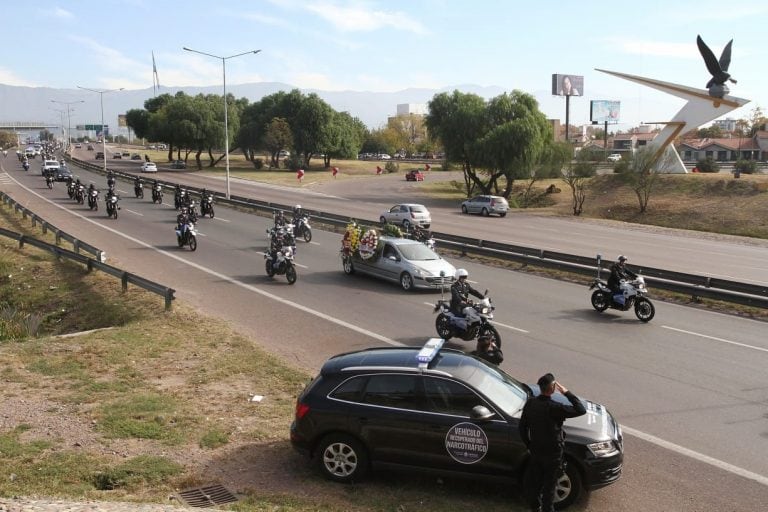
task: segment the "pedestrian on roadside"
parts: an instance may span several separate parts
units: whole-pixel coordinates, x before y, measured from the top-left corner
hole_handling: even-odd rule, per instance
[[[532,511],[553,512],[556,483],[563,471],[564,435],[562,426],[565,419],[580,416],[586,413],[585,407],[579,399],[557,381],[551,373],[547,373],[538,379],[540,394],[529,399],[524,406],[519,425],[519,432],[522,440],[531,454],[529,463],[530,479],[530,487],[524,490]],[[551,397],[556,392],[560,392],[567,398],[571,405],[566,405],[553,401]]]

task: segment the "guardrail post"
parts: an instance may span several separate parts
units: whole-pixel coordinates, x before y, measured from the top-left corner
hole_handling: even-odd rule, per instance
[[[34,213],[31,217],[32,223],[32,227],[36,227],[38,219],[37,215],[34,215]]]
[[[168,311],[171,309],[172,301],[174,298],[174,292],[176,291],[170,288],[167,288],[165,294],[165,310]]]
[[[86,265],[89,273],[93,270],[93,260],[89,258]]]
[[[128,282],[129,274],[128,272],[124,272],[121,277],[122,289],[123,292],[126,292],[128,287]]]
[[[74,252],[79,253],[80,251],[80,243],[79,239],[74,239],[73,242],[73,246]]]
[[[48,227],[48,223],[44,221],[41,224],[42,232],[43,234],[47,234]]]
[[[463,256],[467,256],[467,246],[466,244],[462,244],[461,247],[461,255]]]
[[[20,249],[23,248],[25,241],[26,235],[21,235],[19,239],[19,247]]]
[[[55,241],[56,245],[59,245],[61,242],[61,231],[58,229],[56,229],[55,232]]]

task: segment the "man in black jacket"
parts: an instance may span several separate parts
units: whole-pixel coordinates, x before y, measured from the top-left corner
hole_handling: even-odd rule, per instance
[[[450,307],[454,315],[465,316],[464,309],[470,306],[469,296],[470,294],[480,299],[483,299],[483,294],[471,287],[468,281],[468,272],[464,269],[458,269],[456,272],[456,280],[451,287],[451,300]]]
[[[530,469],[531,488],[525,490],[529,494],[534,511],[554,512],[554,499],[556,483],[563,471],[564,434],[562,426],[565,419],[580,416],[586,413],[586,409],[580,400],[557,381],[551,373],[547,373],[538,380],[540,394],[528,400],[523,409],[519,425],[519,431],[521,438],[531,452]],[[551,397],[555,391],[562,393],[569,401],[571,405],[566,405],[553,401]]]
[[[628,281],[637,278],[636,274],[627,269],[625,264],[628,259],[623,255],[619,255],[616,262],[610,267],[610,275],[608,279],[607,285],[614,295],[614,300],[623,306],[625,301],[622,289],[621,291],[621,281],[624,280]]]

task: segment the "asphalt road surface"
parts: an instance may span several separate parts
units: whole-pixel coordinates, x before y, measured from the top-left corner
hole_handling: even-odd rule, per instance
[[[581,508],[595,511],[640,510],[710,511],[719,510],[763,510],[768,499],[768,460],[764,457],[768,428],[766,405],[768,346],[765,323],[659,302],[655,320],[641,325],[630,312],[597,314],[589,304],[589,292],[585,287],[453,259],[453,264],[467,268],[477,288],[490,288],[505,354],[504,370],[529,383],[548,370],[576,393],[605,404],[623,425],[626,439],[625,472],[621,482],[592,494]],[[435,335],[432,306],[440,293],[426,292],[405,293],[395,285],[359,276],[344,276],[339,257],[340,235],[316,231],[312,244],[298,243],[299,280],[291,287],[281,275],[271,279],[265,275],[263,257],[269,220],[218,206],[216,219],[203,219],[197,224],[201,234],[196,253],[175,246],[175,213],[167,197],[164,205],[153,205],[147,190],[144,200],[133,199],[132,185],[118,182],[122,209],[117,220],[107,219],[103,207],[95,213],[69,199],[61,182],[49,191],[38,172],[25,173],[15,160],[0,161],[0,188],[59,227],[107,251],[111,263],[179,290],[176,296],[209,314],[226,319],[288,360],[313,371],[331,354],[385,343],[416,345]],[[84,183],[92,180],[104,189],[105,177],[77,171]],[[709,240],[712,250],[731,251],[732,243]],[[237,181],[239,195],[264,190]],[[354,201],[336,199],[337,204],[364,209]],[[283,202],[306,204],[309,194],[297,201],[295,197]],[[469,348],[465,343],[452,341],[450,347]],[[473,225],[490,219],[471,219]],[[194,174],[184,179],[205,179]],[[164,181],[173,178],[161,172]]]

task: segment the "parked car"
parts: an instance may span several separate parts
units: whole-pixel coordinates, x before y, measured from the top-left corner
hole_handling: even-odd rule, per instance
[[[497,214],[501,217],[505,217],[509,208],[507,200],[500,196],[486,195],[478,195],[461,203],[461,210],[463,214],[474,213],[478,213],[484,216],[488,216],[491,214]]]
[[[392,157],[388,154],[381,154],[377,156],[379,157],[378,158],[382,160],[390,160]]]
[[[141,167],[141,172],[148,173],[154,172],[158,172],[157,165],[153,162],[145,162]]]
[[[326,478],[341,483],[360,481],[373,468],[418,471],[437,476],[507,479],[524,488],[529,477],[530,455],[518,433],[521,410],[526,401],[541,394],[538,385],[522,383],[491,363],[454,349],[443,348],[443,339],[430,339],[421,347],[377,347],[333,356],[324,363],[317,377],[309,382],[297,399],[294,419],[289,429],[292,447],[312,461]],[[589,413],[565,421],[564,474],[558,478],[555,496],[556,508],[561,509],[575,502],[586,492],[610,485],[621,477],[623,458],[623,435],[620,425],[604,405],[579,397]],[[556,392],[551,399],[561,403],[569,403],[562,394]]]
[[[385,236],[381,236],[378,242],[382,244],[381,255],[365,259],[358,256],[344,255],[342,261],[345,274],[350,275],[357,272],[397,283],[406,291],[418,288],[438,289],[442,287],[450,287],[454,280],[456,268],[422,242],[410,239]]]
[[[122,159],[122,154],[120,152],[117,152],[113,153],[113,159]]]
[[[431,224],[431,215],[425,206],[418,204],[397,204],[380,215],[380,223],[389,223],[402,225],[405,229],[409,229],[411,225],[417,225],[425,228],[429,228]]]
[[[183,160],[175,160],[170,164],[170,168],[175,169],[186,169],[187,166],[185,161]]]
[[[82,148],[82,144],[81,143],[77,143],[73,146],[77,149],[81,149]]]
[[[405,175],[406,181],[423,181],[424,179],[424,173],[418,170],[411,170]]]
[[[126,151],[122,151],[122,156],[128,158],[126,157],[130,157],[130,152]]]
[[[621,154],[615,153],[614,154],[610,154],[607,158],[607,161],[612,162],[617,162],[621,160],[622,158]]]
[[[286,150],[282,150],[278,152],[278,158],[281,159],[290,157],[290,152]]]
[[[141,155],[137,153],[133,153],[130,158],[132,160],[140,160],[142,159]]]
[[[88,143],[87,150],[89,151],[93,151],[94,149],[93,145],[89,144]]]
[[[104,153],[101,151],[97,151],[95,155],[95,159],[99,160],[100,158],[102,161],[105,157]]]

